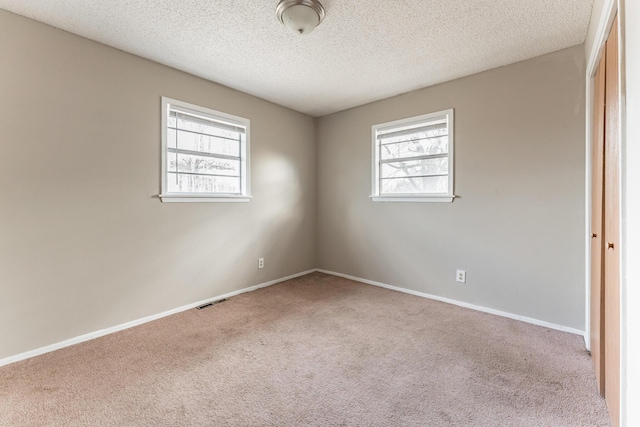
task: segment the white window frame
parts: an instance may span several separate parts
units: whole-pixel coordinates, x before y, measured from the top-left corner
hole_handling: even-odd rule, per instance
[[[250,193],[250,120],[240,117],[166,97],[162,97],[161,144],[161,192],[159,196],[162,202],[249,202],[251,198]],[[209,119],[228,123],[245,128],[245,139],[240,149],[241,177],[241,194],[201,193],[169,192],[167,182],[168,177],[167,162],[168,157],[167,130],[169,113],[171,106],[190,111]]]
[[[375,125],[372,126],[372,192],[370,197],[372,201],[387,202],[451,202],[455,199],[454,190],[454,109],[448,109],[441,111]],[[424,124],[446,116],[448,129],[448,159],[449,163],[448,176],[448,193],[411,193],[394,195],[392,194],[380,194],[380,170],[381,166],[379,144],[377,136],[381,132],[388,131],[391,129],[408,127],[414,125]]]

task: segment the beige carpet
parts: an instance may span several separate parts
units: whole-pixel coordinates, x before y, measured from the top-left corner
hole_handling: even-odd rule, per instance
[[[590,362],[581,337],[325,275],[316,273],[240,296],[201,311],[192,310],[82,344],[0,368],[0,426],[608,426],[604,402],[596,393]]]

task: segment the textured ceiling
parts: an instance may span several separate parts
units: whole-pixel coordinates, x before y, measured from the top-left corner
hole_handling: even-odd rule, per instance
[[[286,28],[275,17],[276,0],[0,0],[0,7],[85,37],[228,86],[314,116],[319,116],[533,57],[584,42],[590,17],[593,0],[321,0],[326,10],[326,18],[314,32],[300,37]]]

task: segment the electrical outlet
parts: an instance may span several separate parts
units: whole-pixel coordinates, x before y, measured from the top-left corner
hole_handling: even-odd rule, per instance
[[[259,258],[258,261],[258,268],[260,269],[264,268],[264,258]]]
[[[462,270],[457,270],[456,273],[456,282],[462,283],[466,283],[466,271]]]

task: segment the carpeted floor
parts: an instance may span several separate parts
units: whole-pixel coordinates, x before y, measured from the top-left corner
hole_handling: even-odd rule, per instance
[[[0,426],[555,426],[609,426],[604,402],[597,394],[589,358],[581,337],[330,276],[316,273],[243,295],[200,311],[195,309],[59,351],[0,368]]]

